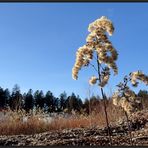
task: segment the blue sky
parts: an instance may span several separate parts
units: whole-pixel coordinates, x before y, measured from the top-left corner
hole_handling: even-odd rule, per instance
[[[0,87],[12,89],[15,83],[20,86],[22,92],[27,92],[31,87],[34,91],[38,89],[45,92],[48,90],[52,91],[55,96],[57,96],[65,90],[69,95],[73,92],[80,95],[83,98],[88,97],[88,93],[89,87],[88,80],[91,75],[95,74],[92,68],[84,68],[80,71],[78,80],[76,81],[71,78],[71,70],[75,61],[75,53],[77,49],[85,44],[85,39],[88,34],[87,30],[89,23],[102,16],[106,16],[113,21],[115,27],[115,31],[113,35],[110,39],[117,50],[119,54],[119,58],[117,64],[119,68],[119,72],[118,76],[111,76],[109,83],[105,88],[105,92],[110,96],[115,89],[115,86],[124,78],[122,77],[132,71],[141,70],[145,73],[148,74],[148,28],[148,3],[0,3],[0,65],[1,69],[0,78]],[[99,95],[100,93],[97,86],[94,86],[90,88],[91,94]],[[148,89],[142,84],[137,88],[133,90],[137,91],[140,89]]]

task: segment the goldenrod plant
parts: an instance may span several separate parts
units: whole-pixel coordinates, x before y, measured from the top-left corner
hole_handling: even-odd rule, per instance
[[[137,87],[139,83],[140,81],[146,84],[147,86],[148,84],[148,76],[146,75],[141,71],[135,71],[137,72],[132,72],[127,76],[124,77],[124,82],[121,82],[117,85],[118,89],[113,95],[112,100],[113,98],[113,104],[121,107],[128,113],[126,114],[130,114],[140,109],[139,106],[140,108],[141,101],[139,97],[138,98],[136,94],[133,90],[132,91],[128,85],[129,82],[131,82],[132,86]],[[139,82],[138,81],[139,79]]]
[[[108,38],[108,35],[110,36],[112,35],[114,31],[114,27],[113,24],[107,17],[103,16],[102,17],[96,20],[89,25],[88,30],[91,33],[87,36],[86,40],[86,44],[79,48],[76,53],[76,60],[74,66],[72,70],[72,75],[73,79],[77,80],[78,78],[78,74],[82,67],[88,67],[89,65],[93,67],[97,73],[97,74],[95,77],[94,75],[90,78],[89,83],[92,85],[97,84],[100,88],[103,100],[104,100],[104,109],[107,127],[108,127],[108,133],[110,141],[110,145],[111,143],[112,145],[111,136],[109,124],[108,117],[107,113],[105,99],[106,101],[106,96],[103,90],[103,87],[108,83],[111,71],[111,68],[116,76],[117,72],[118,74],[118,68],[115,62],[116,62],[117,58],[118,58],[118,54],[116,50],[111,43]],[[90,61],[94,59],[96,62],[96,68]]]
[[[126,116],[129,130],[131,143],[133,145],[132,141],[131,132],[130,124],[129,122],[128,115],[132,114],[132,113],[137,111],[141,109],[142,109],[141,98],[139,98],[133,90],[132,91],[128,85],[129,82],[131,82],[132,86],[137,87],[139,83],[138,80],[148,85],[148,76],[146,75],[141,71],[135,71],[137,72],[132,72],[127,76],[124,77],[124,82],[121,82],[117,85],[118,89],[113,95],[112,100],[113,100],[113,104],[122,108],[123,108],[124,111]]]

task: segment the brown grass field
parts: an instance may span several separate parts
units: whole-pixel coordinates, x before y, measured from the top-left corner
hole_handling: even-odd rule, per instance
[[[26,122],[22,122],[22,120],[23,116],[27,116],[24,111],[8,111],[7,114],[9,113],[9,115],[5,120],[1,121],[0,126],[0,135],[9,135],[28,134],[32,134],[39,133],[47,131],[59,130],[66,129],[74,128],[78,128],[99,127],[105,127],[106,125],[104,111],[102,107],[101,107],[97,109],[97,107],[89,114],[91,115],[80,114],[76,114],[71,116],[67,118],[60,116],[60,115],[54,118],[53,119],[51,122],[47,123],[41,120],[39,120],[39,117],[43,116],[45,114],[41,111],[38,112],[34,115],[30,115],[27,121]],[[116,107],[110,103],[107,108],[109,121],[112,125],[113,124],[118,121],[122,118],[124,117],[124,115],[123,111],[119,108]]]

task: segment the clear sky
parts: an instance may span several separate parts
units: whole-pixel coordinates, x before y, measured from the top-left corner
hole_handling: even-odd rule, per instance
[[[0,3],[0,65],[1,69],[0,76],[0,87],[12,89],[15,83],[20,86],[22,92],[27,92],[31,87],[34,91],[38,89],[45,92],[48,90],[52,91],[55,96],[57,96],[65,90],[70,96],[72,92],[80,95],[83,98],[88,97],[88,93],[89,87],[88,80],[91,75],[96,73],[92,68],[84,68],[80,71],[78,80],[76,81],[72,79],[71,72],[73,66],[75,62],[75,53],[77,49],[85,44],[85,40],[88,33],[87,29],[89,24],[102,16],[106,16],[113,21],[115,27],[115,31],[113,35],[110,39],[117,50],[119,54],[117,64],[119,68],[119,72],[118,76],[112,76],[108,84],[105,88],[106,93],[110,96],[115,89],[115,86],[124,78],[122,77],[132,71],[141,70],[148,75],[148,3]],[[100,93],[97,86],[90,87],[91,94],[99,95]],[[142,83],[138,88],[133,90],[145,89],[148,90]]]

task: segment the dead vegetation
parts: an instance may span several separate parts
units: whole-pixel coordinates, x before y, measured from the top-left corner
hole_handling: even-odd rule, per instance
[[[108,146],[110,145],[109,140],[107,136],[107,128],[91,127],[87,127],[83,128],[82,127],[78,128],[73,128],[69,129],[57,130],[52,131],[52,130],[43,133],[28,135],[14,135],[10,136],[1,135],[0,138],[0,145],[7,146],[52,146],[50,145],[59,146],[65,145],[70,146],[84,146],[88,145],[90,146],[94,145],[103,146]],[[129,118],[131,122],[132,132],[132,137],[133,145],[136,146],[148,146],[148,110],[142,110],[144,111],[139,111],[130,116]],[[111,126],[111,130],[112,144],[114,146],[130,146],[130,139],[128,133],[128,129],[126,125],[126,120],[123,119],[119,124],[119,122]]]
[[[52,118],[48,120],[44,120],[42,117],[47,116],[45,117],[46,119],[48,115],[41,111],[36,112],[38,113],[31,114],[31,112],[27,114],[22,110],[17,111],[13,111],[9,110],[9,111],[5,113],[5,117],[0,123],[0,135],[9,135],[28,134],[32,134],[39,133],[47,131],[60,130],[64,129],[79,128],[99,127],[105,127],[106,125],[104,112],[101,103],[99,105],[95,104],[94,103],[92,108],[90,108],[90,112],[89,115],[80,113],[75,113],[75,112],[67,117],[65,117],[61,115],[57,115],[57,116]],[[113,105],[111,100],[110,99],[107,103],[107,110],[109,113],[108,117],[110,122],[113,124],[116,122],[121,120],[124,116],[122,109],[118,108],[117,107]]]

